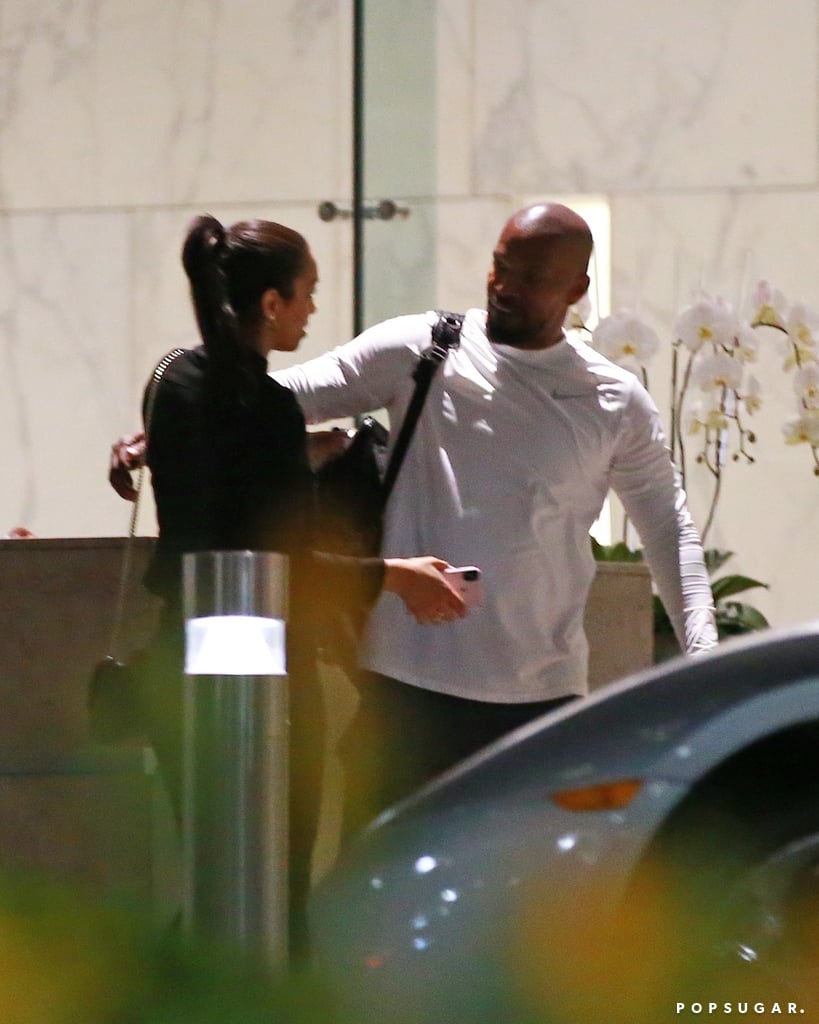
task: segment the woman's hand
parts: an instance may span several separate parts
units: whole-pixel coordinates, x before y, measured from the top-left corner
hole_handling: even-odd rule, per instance
[[[132,479],[132,471],[140,467],[144,462],[146,447],[145,435],[143,431],[134,434],[121,436],[111,447],[108,478],[111,485],[118,494],[126,500],[132,501],[136,500],[137,492]]]
[[[354,432],[338,428],[327,430],[319,430],[307,431],[306,442],[308,457],[311,468],[314,472],[321,468],[329,460],[343,453],[350,445],[354,436]]]
[[[397,594],[403,601],[409,613],[413,615],[419,624],[438,624],[465,617],[466,607],[460,594],[452,587],[444,574],[444,570],[451,567],[447,561],[431,556],[385,559],[385,572],[383,589]]]
[[[26,527],[19,526],[11,529],[4,535],[4,539],[28,539],[35,538],[35,534]]]

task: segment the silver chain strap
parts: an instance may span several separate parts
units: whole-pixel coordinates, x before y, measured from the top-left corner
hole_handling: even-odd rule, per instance
[[[144,460],[137,472],[135,484],[135,496],[132,506],[128,534],[123,547],[123,555],[112,631],[108,649],[108,658],[115,659],[119,645],[124,619],[125,604],[131,571],[134,538],[135,538],[145,470]],[[148,435],[159,382],[171,363],[187,350],[180,348],[175,348],[169,352],[157,363],[148,385],[143,422],[146,439]]]

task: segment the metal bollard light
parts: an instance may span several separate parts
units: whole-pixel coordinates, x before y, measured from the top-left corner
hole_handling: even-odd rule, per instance
[[[286,963],[288,940],[288,691],[286,670],[287,560],[284,555],[244,551],[210,551],[183,556],[185,639],[182,841],[183,877],[183,921],[190,931],[258,953],[278,964]]]

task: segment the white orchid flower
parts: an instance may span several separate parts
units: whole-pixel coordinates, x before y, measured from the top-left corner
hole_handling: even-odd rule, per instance
[[[731,346],[738,329],[736,318],[732,306],[719,297],[704,296],[692,304],[683,308],[676,321],[674,329],[675,335],[692,353],[698,351],[706,344],[717,346]]]
[[[683,428],[686,434],[694,436],[699,433],[705,426],[705,413],[702,401],[694,401],[686,410],[683,419]]]
[[[797,370],[794,376],[794,389],[799,399],[801,405],[805,410],[819,411],[819,365],[815,362],[808,362]]]
[[[799,409],[782,427],[788,445],[807,444],[812,448],[815,474],[819,477],[819,313],[802,302],[789,303],[782,292],[761,280],[750,299],[750,318],[744,321],[726,299],[705,293],[679,311],[674,326],[671,410],[672,416],[672,456],[685,473],[686,453],[681,434],[700,435],[696,462],[705,463],[718,480],[726,464],[725,453],[733,435],[736,445],[732,460],[754,462],[749,447],[757,438],[743,420],[761,410],[763,402],[760,381],[745,369],[759,358],[761,346],[759,326],[776,328],[776,334],[770,336],[783,350],[785,371],[795,371],[792,382]],[[660,340],[655,331],[627,309],[600,320],[591,335],[591,344],[607,358],[645,378],[647,362],[660,350]],[[585,329],[592,310],[588,294],[568,310],[564,327]],[[683,345],[691,356],[678,366],[679,350]],[[714,491],[714,503],[720,489]]]
[[[734,339],[734,356],[745,363],[750,362],[756,362],[759,350],[759,342],[757,334],[751,325],[747,323],[742,323],[737,332]]]
[[[656,332],[630,312],[623,310],[603,319],[594,330],[592,337],[592,343],[598,351],[617,364],[633,370],[642,368],[656,354],[661,344]]]
[[[721,407],[715,406],[707,410],[704,426],[710,431],[721,431],[727,429],[729,425],[729,421],[724,411]]]
[[[794,302],[788,312],[785,327],[789,338],[797,350],[813,350],[816,346],[816,339],[819,334],[819,314],[801,302]]]
[[[684,418],[684,428],[688,434],[695,435],[703,429],[710,431],[718,431],[727,429],[729,422],[720,400],[712,396],[712,402],[705,402],[698,400],[692,403]]]
[[[770,285],[767,281],[760,281],[755,288],[752,298],[753,312],[751,318],[752,324],[776,327],[784,329],[786,320],[788,303],[783,293]]]
[[[724,352],[716,353],[700,357],[693,367],[692,380],[696,386],[707,392],[717,389],[727,388],[735,391],[739,389],[741,383],[743,368],[740,361]]]
[[[569,307],[563,325],[565,330],[584,329],[587,324],[592,312],[592,303],[587,291],[576,303]]]
[[[785,443],[791,445],[806,443],[814,447],[819,447],[819,415],[803,413],[790,417],[783,426],[785,438]]]
[[[759,381],[755,376],[750,375],[745,389],[742,398],[746,411],[751,415],[762,407],[761,388]]]

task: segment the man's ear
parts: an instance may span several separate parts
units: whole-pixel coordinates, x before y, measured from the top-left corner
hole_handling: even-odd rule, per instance
[[[590,280],[587,274],[583,274],[582,276],[578,277],[574,284],[569,290],[567,296],[568,304],[571,306],[578,302],[587,292],[590,284]]]

